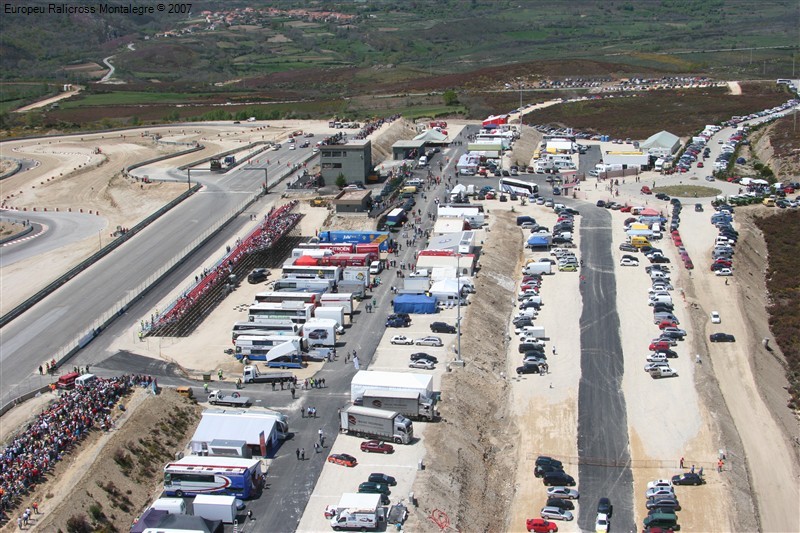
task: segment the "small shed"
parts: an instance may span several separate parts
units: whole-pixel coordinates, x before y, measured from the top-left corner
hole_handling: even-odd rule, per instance
[[[640,144],[640,149],[651,157],[662,157],[671,155],[677,152],[680,148],[680,138],[677,136],[666,131],[661,131],[651,136]]]
[[[399,140],[392,145],[392,149],[393,159],[398,160],[411,159],[415,159],[424,153],[425,139],[419,140]]]
[[[372,204],[371,190],[344,190],[339,193],[333,201],[337,213],[359,213],[368,212]]]

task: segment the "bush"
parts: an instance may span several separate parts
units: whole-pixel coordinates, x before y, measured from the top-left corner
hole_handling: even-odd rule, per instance
[[[91,517],[95,522],[99,522],[104,520],[105,516],[102,510],[102,507],[98,504],[91,504],[88,510]]]
[[[343,176],[345,175],[341,173],[337,176],[335,184],[341,189],[345,187],[347,185],[347,181],[345,176]]]
[[[76,515],[72,515],[67,521],[67,533],[89,533],[93,530],[90,525],[84,516]]]

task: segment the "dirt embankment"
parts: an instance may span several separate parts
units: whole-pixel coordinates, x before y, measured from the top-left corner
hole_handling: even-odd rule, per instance
[[[759,160],[770,167],[778,180],[795,180],[800,171],[800,134],[795,127],[793,118],[789,116],[775,121],[754,134],[751,140],[753,148]]]
[[[535,151],[543,137],[541,133],[535,129],[529,126],[523,126],[520,139],[515,141],[511,157],[512,163],[522,168],[526,167],[530,163]]]
[[[482,296],[471,305],[463,325],[462,352],[467,365],[463,368],[456,367],[442,378],[441,422],[428,430],[426,437],[428,452],[425,469],[418,477],[414,488],[423,505],[413,513],[408,524],[410,529],[424,531],[447,525],[459,531],[486,531],[504,529],[502,515],[498,515],[498,510],[509,508],[513,496],[516,467],[516,455],[512,449],[517,430],[509,411],[509,385],[501,374],[505,371],[508,339],[506,335],[507,322],[514,302],[514,274],[521,259],[522,241],[520,232],[516,231],[514,213],[498,213],[492,225],[493,235],[481,253],[481,270],[475,281],[477,290]]]
[[[112,433],[94,433],[81,447],[78,453],[58,466],[50,481],[37,487],[31,498],[39,501],[44,514],[39,516],[34,529],[41,531],[125,531],[145,509],[153,497],[161,491],[161,469],[166,461],[185,448],[187,435],[191,435],[199,420],[200,407],[181,397],[171,389],[165,389],[156,397],[140,389],[124,401],[132,412]],[[15,524],[9,524],[2,532],[15,530]],[[88,529],[80,529],[84,524],[89,525]]]
[[[379,134],[376,138],[372,139],[372,161],[374,166],[388,159],[392,159],[392,145],[399,140],[405,140],[412,139],[417,134],[413,124],[404,118],[390,123],[386,129]]]

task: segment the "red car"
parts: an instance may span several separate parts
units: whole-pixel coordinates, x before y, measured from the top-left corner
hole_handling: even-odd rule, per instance
[[[663,330],[664,329],[668,327],[677,327],[678,325],[676,322],[668,320],[662,320],[658,325],[659,329]]]
[[[381,453],[386,454],[393,453],[394,449],[392,445],[376,440],[371,440],[369,441],[365,441],[360,444],[360,449],[364,452]]]
[[[532,518],[526,520],[526,525],[527,531],[532,532],[539,533],[543,533],[558,532],[558,526],[553,522],[540,518]]]
[[[331,454],[327,459],[328,462],[348,467],[354,467],[358,464],[356,458],[347,454]]]
[[[702,168],[704,167],[704,163],[701,161],[697,163],[697,168]]]
[[[632,208],[632,206],[628,205],[624,205],[620,210],[620,212],[630,212]]]
[[[649,346],[649,351],[663,351],[671,349],[670,343],[665,341],[660,341],[656,342],[652,342]]]
[[[647,186],[642,186],[641,189],[641,193],[644,194],[648,194],[646,195],[652,194],[652,190]]]

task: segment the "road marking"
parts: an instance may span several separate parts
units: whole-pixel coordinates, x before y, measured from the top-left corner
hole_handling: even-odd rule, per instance
[[[41,231],[33,235],[14,240],[6,243],[2,244],[2,247],[4,247],[23,242],[33,239],[42,235],[49,229],[47,225],[41,223]]]

